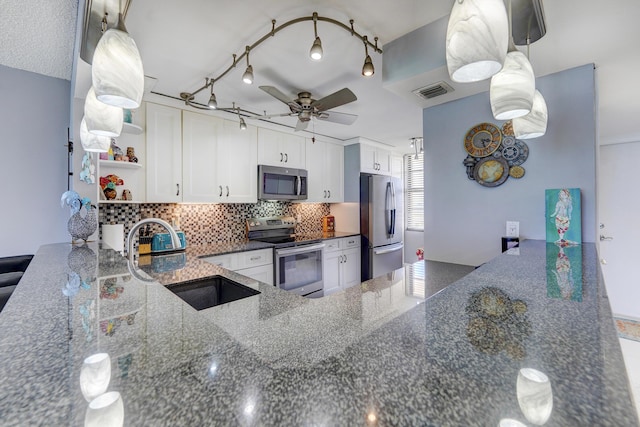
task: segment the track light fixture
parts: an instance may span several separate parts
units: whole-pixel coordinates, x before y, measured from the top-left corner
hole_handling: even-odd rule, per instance
[[[313,12],[314,34],[315,39],[312,46],[310,50],[310,55],[311,59],[318,61],[318,60],[322,59],[323,51],[321,41],[317,33],[317,21],[318,17],[317,12]]]
[[[235,111],[238,116],[239,120],[239,126],[240,130],[246,130],[247,128],[246,122],[245,121],[240,115],[240,108],[236,108],[235,103],[235,101],[232,105],[232,110]]]
[[[249,62],[249,56],[250,46],[246,46],[246,51],[247,67],[242,77],[244,83],[248,84],[252,84],[254,79],[253,70],[253,69]]]
[[[368,48],[367,44],[368,40],[366,34],[363,38],[363,42],[365,47],[365,55],[366,55],[364,63],[362,70],[362,75],[366,77],[369,77],[373,75],[375,71],[370,55],[368,53]],[[377,42],[377,37],[376,39],[376,44]]]
[[[211,109],[217,109],[217,100],[215,95],[213,91],[213,85],[214,81],[212,78],[209,83],[211,88],[210,95],[210,96],[207,106]]]
[[[249,52],[254,49],[268,39],[273,37],[282,30],[294,24],[307,21],[312,21],[314,25],[314,33],[315,37],[314,42],[309,52],[312,59],[318,60],[322,57],[323,53],[321,40],[317,33],[317,22],[321,21],[332,24],[341,28],[348,32],[351,36],[359,38],[365,44],[365,61],[362,70],[362,75],[368,77],[373,75],[375,71],[372,59],[368,51],[369,47],[379,54],[383,52],[377,45],[378,38],[374,37],[375,43],[371,43],[366,36],[360,34],[354,29],[354,20],[349,20],[348,24],[343,23],[334,19],[320,16],[315,12],[310,16],[304,16],[292,19],[280,25],[276,26],[276,20],[271,21],[272,26],[271,30],[251,45],[247,45],[241,54],[232,54],[233,59],[231,65],[218,75],[211,79],[211,82],[207,81],[205,85],[192,92],[184,92],[180,93],[180,97],[184,100],[187,105],[197,108],[210,109],[209,102],[205,108],[204,104],[195,102],[195,96],[202,91],[212,86],[213,82],[221,79],[237,66],[240,61],[246,56],[247,67],[242,77],[243,81],[247,84],[252,84],[254,80],[253,69],[249,59]],[[232,112],[232,109],[217,108],[221,110]],[[214,98],[212,91],[210,101]]]

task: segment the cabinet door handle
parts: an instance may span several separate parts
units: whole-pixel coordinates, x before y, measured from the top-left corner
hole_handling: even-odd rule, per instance
[[[220,192],[219,193],[219,197],[222,197],[223,191],[223,189],[221,185],[219,187]]]
[[[250,260],[253,261],[259,260],[262,258],[259,256],[254,256],[256,257],[251,257]]]
[[[280,161],[281,162],[283,162],[283,153],[280,153],[280,158],[281,156]]]
[[[326,198],[327,196],[327,192],[328,191],[324,190],[324,194],[323,198]]]
[[[289,154],[285,153],[285,163],[289,162],[288,161],[288,155]]]
[[[226,188],[226,197],[229,197],[229,186],[225,186]]]
[[[328,194],[328,198],[331,198],[331,195],[330,190],[327,190]]]
[[[176,184],[177,189],[176,194],[176,196],[179,196],[180,191],[179,184]]]

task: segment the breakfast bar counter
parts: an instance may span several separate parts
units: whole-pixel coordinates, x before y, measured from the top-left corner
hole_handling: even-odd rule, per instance
[[[563,248],[540,241],[523,241],[517,253],[501,255],[441,290],[430,286],[429,264],[422,261],[324,298],[306,299],[206,262],[189,252],[177,271],[150,272],[132,269],[123,256],[94,242],[86,245],[55,244],[41,247],[0,317],[0,425],[104,425],[105,420],[128,426],[282,425],[477,426],[638,426],[637,419],[611,313],[593,243]],[[261,293],[197,312],[164,285],[218,275]]]

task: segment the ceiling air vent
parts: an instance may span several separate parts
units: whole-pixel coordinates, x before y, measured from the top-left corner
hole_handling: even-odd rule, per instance
[[[413,93],[420,97],[424,99],[431,99],[445,94],[454,91],[453,87],[442,81],[437,83],[424,87],[414,90]]]

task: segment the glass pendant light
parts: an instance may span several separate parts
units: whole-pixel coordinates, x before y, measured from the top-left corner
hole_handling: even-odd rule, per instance
[[[514,135],[517,139],[530,139],[539,137],[544,135],[546,132],[548,117],[548,112],[546,103],[541,93],[537,89],[535,92],[532,109],[530,113],[524,116],[512,119]]]
[[[107,30],[100,39],[94,53],[92,65],[92,80],[96,93],[97,98],[104,103],[115,106],[132,109],[139,108],[144,90],[144,73],[141,58],[135,42],[126,31],[123,18],[120,13],[117,27]]]
[[[456,82],[471,82],[480,81],[488,78],[500,71],[506,58],[509,36],[507,15],[503,0],[455,0],[448,23],[446,39],[446,57],[449,74],[452,80]]]
[[[122,108],[109,105],[99,101],[96,96],[95,90],[91,86],[85,100],[84,114],[88,131],[99,136],[112,137],[118,137],[122,131],[123,123],[123,112]]]
[[[531,111],[535,90],[535,77],[532,66],[526,56],[515,48],[512,35],[509,35],[509,49],[502,70],[494,75],[491,79],[490,92],[490,103],[494,118],[498,120],[507,120],[526,115]],[[509,1],[509,27],[512,27],[511,1]]]
[[[101,136],[90,133],[87,128],[85,117],[83,117],[80,126],[80,137],[83,149],[87,152],[108,152],[110,146],[111,138],[109,137]]]

